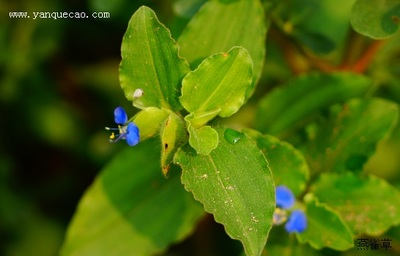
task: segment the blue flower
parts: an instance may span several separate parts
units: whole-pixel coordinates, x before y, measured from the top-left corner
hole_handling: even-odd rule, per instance
[[[300,210],[293,210],[291,213],[291,214],[288,221],[285,225],[285,228],[288,233],[297,232],[299,233],[304,231],[305,230],[307,226],[307,222],[306,215]]]
[[[128,145],[133,146],[137,145],[138,144],[140,140],[139,129],[133,122],[129,122],[126,129],[126,140]]]
[[[288,233],[298,232],[299,233],[304,231],[307,227],[307,220],[306,216],[304,212],[300,210],[294,210],[290,212],[289,210],[294,206],[295,202],[295,198],[291,190],[287,187],[283,185],[279,185],[281,186],[276,187],[276,208],[273,215],[273,221],[274,225],[278,225],[282,224],[286,221],[285,228]]]
[[[140,136],[139,129],[136,124],[132,122],[128,122],[128,118],[127,114],[123,108],[119,106],[114,110],[114,117],[115,123],[119,124],[118,125],[118,128],[112,128],[106,127],[107,130],[114,130],[119,131],[119,134],[114,135],[114,131],[111,135],[110,138],[110,142],[116,142],[122,139],[126,140],[127,144],[131,146],[134,146],[138,144],[140,140]]]
[[[128,119],[127,113],[125,111],[122,107],[118,106],[114,111],[114,117],[115,123],[119,124],[120,125],[125,125],[127,123]]]
[[[281,208],[284,209],[289,209],[293,206],[295,202],[295,198],[291,190],[285,186],[283,185],[279,185],[281,186],[276,187],[276,205]]]

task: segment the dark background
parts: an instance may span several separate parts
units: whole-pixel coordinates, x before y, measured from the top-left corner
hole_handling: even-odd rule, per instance
[[[126,143],[108,143],[109,133],[104,130],[104,126],[113,126],[113,110],[118,105],[124,106],[130,116],[134,114],[134,109],[125,98],[119,85],[118,74],[121,41],[131,15],[143,4],[155,9],[160,20],[168,26],[180,23],[176,31],[184,25],[185,21],[177,22],[173,18],[172,1],[147,1],[63,0],[42,0],[36,1],[22,0],[20,1],[2,1],[0,9],[0,154],[0,255],[55,255],[61,243],[67,226],[83,193],[106,162],[123,147]],[[71,11],[85,12],[89,15],[87,19],[33,19],[33,12]],[[27,11],[31,19],[11,19],[8,13],[13,11]],[[110,19],[95,19],[90,16],[94,12],[110,12]]]

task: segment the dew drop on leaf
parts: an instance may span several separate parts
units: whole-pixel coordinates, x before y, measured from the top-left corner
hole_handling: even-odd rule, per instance
[[[241,137],[242,139],[244,135],[241,133],[235,130],[228,128],[227,128],[224,133],[224,137],[226,140],[227,141],[232,144],[235,144],[240,141]]]

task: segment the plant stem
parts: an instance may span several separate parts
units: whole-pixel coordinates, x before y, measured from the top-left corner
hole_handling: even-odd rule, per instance
[[[364,73],[375,56],[381,47],[386,41],[380,40],[378,41],[373,41],[358,59],[352,67],[351,70],[356,73]]]
[[[373,41],[367,45],[366,37],[360,35],[354,32],[350,32],[348,42],[344,51],[342,63],[338,65],[333,65],[329,62],[320,58],[305,50],[289,37],[285,34],[277,27],[273,26],[270,31],[272,37],[281,48],[284,57],[288,65],[294,74],[299,74],[307,72],[312,69],[316,69],[325,73],[340,71],[348,71],[356,73],[364,73],[385,41],[383,40],[377,40]]]

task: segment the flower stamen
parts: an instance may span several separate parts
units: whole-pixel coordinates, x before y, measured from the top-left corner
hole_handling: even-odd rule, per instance
[[[112,132],[109,138],[110,143],[111,142],[116,142],[122,139],[126,140],[129,146],[135,146],[140,140],[139,130],[137,126],[132,122],[128,122],[128,118],[126,113],[124,109],[121,107],[117,107],[114,111],[114,119],[117,124],[118,124],[118,128],[115,128],[105,127],[106,130],[114,131],[118,131],[118,133],[116,133]]]

